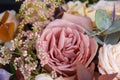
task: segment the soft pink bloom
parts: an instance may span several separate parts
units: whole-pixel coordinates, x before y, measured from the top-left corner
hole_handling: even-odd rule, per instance
[[[45,46],[44,50],[47,54],[49,56],[48,61],[49,62],[45,65],[45,69],[50,72],[53,70],[57,72],[59,74],[61,74],[65,76],[72,76],[76,74],[76,63],[80,62],[85,65],[86,68],[90,63],[94,57],[96,53],[98,47],[97,43],[95,39],[91,37],[86,34],[85,35],[84,28],[90,27],[87,21],[88,18],[84,17],[77,17],[72,15],[67,18],[67,14],[65,14],[63,19],[58,19],[50,23],[44,30],[40,38],[46,45],[46,48]],[[39,56],[42,54],[38,52],[40,48],[37,47],[41,44],[36,44],[38,55]],[[70,17],[73,19],[75,20],[71,20]],[[41,57],[40,60],[42,61]],[[92,28],[87,28],[90,29]],[[65,17],[66,15],[66,19]]]
[[[114,45],[108,44],[109,45],[104,44],[103,47],[100,48],[99,53],[98,60],[99,58],[99,63],[98,68],[100,73],[103,74],[109,74],[118,73],[117,77],[115,77],[117,78],[113,80],[120,80],[120,41],[119,43]]]

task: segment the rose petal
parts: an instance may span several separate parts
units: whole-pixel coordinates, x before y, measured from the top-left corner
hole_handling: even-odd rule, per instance
[[[91,31],[92,29],[92,23],[90,19],[90,18],[82,16],[76,16],[71,14],[65,13],[64,14],[62,18],[63,19],[67,20],[71,22],[79,25],[86,29],[87,29]]]
[[[90,48],[89,46],[91,55],[89,59],[85,65],[87,67],[93,59],[95,56],[98,48],[98,44],[97,44],[95,39],[94,38],[90,38]]]
[[[65,40],[65,36],[64,29],[62,29],[59,39],[58,48],[61,50],[64,46]]]
[[[69,28],[78,30],[79,31],[82,33],[84,33],[84,28],[74,23],[71,23],[71,22],[64,19],[57,19],[49,24],[48,25],[46,29],[44,30],[50,29],[51,31],[51,28],[56,28],[56,26],[59,31],[61,29],[59,28],[63,28],[67,29],[69,25]],[[59,32],[57,31],[53,30],[56,32]],[[86,23],[85,22],[85,24],[86,24]]]

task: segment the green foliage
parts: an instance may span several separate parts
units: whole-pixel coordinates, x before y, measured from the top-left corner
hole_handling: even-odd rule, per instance
[[[103,33],[105,34],[109,34],[114,33],[120,31],[120,20],[115,20],[116,21],[113,21],[112,25]]]
[[[105,43],[107,44],[111,43],[109,44],[114,44],[119,41],[120,37],[120,31],[113,33],[105,36]]]
[[[115,44],[119,41],[120,37],[120,20],[113,20],[112,22],[112,20],[109,16],[106,11],[100,9],[96,11],[95,21],[96,25],[96,29],[93,31],[91,31],[85,30],[87,34],[95,38],[98,43],[102,45],[105,44]],[[98,36],[102,36],[102,38],[100,37]]]
[[[112,21],[106,11],[104,10],[99,9],[99,10],[96,11],[95,20],[96,24],[98,29],[102,30],[106,30],[107,29],[112,25]]]

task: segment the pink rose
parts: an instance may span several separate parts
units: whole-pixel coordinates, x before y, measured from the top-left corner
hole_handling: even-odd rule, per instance
[[[38,57],[41,61],[43,64],[45,59],[45,69],[50,72],[53,70],[57,72],[59,74],[61,74],[65,76],[72,76],[76,74],[76,65],[79,61],[80,62],[85,65],[86,68],[90,63],[94,57],[96,53],[98,47],[97,43],[95,39],[89,36],[84,32],[84,28],[88,29],[92,29],[91,28],[87,28],[90,24],[90,19],[85,17],[79,17],[68,14],[64,14],[63,19],[58,19],[50,23],[44,30],[40,38],[39,37],[36,44],[36,48],[38,53]],[[45,43],[41,46],[44,46],[44,54],[43,53],[41,57],[41,55],[40,47],[38,46],[42,45],[39,43],[39,39]],[[44,58],[42,58],[43,55],[46,55],[47,57],[44,56]],[[77,24],[78,23],[80,24]]]

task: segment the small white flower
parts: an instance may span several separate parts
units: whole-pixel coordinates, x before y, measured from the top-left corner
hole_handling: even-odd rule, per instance
[[[45,73],[44,74],[40,74],[35,77],[35,80],[53,80],[51,76],[49,74]]]
[[[23,51],[23,56],[26,57],[27,55],[27,51]]]
[[[7,42],[3,45],[8,48],[12,51],[15,50],[15,46],[13,41],[9,41],[11,42]]]

